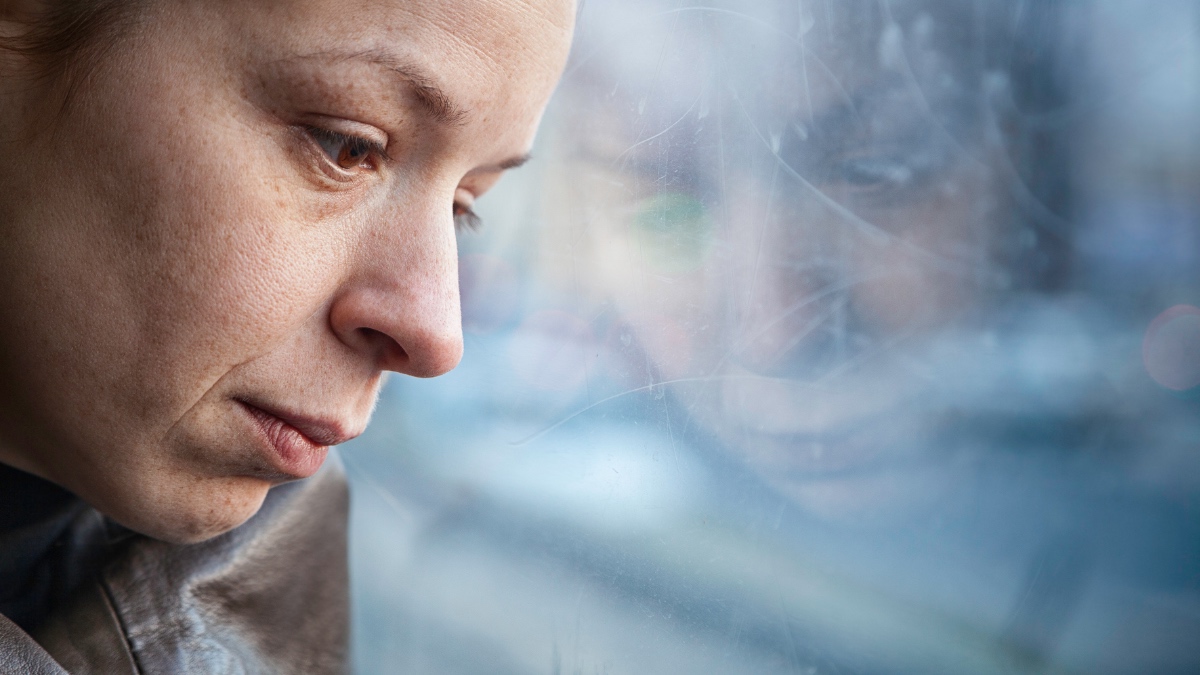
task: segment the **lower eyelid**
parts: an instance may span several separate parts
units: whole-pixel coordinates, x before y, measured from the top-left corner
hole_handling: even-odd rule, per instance
[[[344,171],[330,161],[324,151],[309,137],[305,134],[296,139],[296,144],[291,147],[299,169],[302,175],[324,190],[342,190],[353,187],[363,176]]]
[[[301,145],[300,151],[310,168],[325,178],[340,184],[352,183],[362,178],[362,172],[349,171],[337,166],[315,136],[318,134],[341,135],[322,128],[309,125],[299,125],[296,129],[297,142]]]

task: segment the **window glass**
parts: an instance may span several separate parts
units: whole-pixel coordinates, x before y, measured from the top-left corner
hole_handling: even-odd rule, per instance
[[[851,0],[595,0],[581,6],[576,46],[531,161],[479,205],[484,228],[459,235],[466,355],[457,371],[437,380],[392,379],[369,433],[342,453],[354,485],[353,567],[357,667],[364,673],[524,674],[770,673],[1200,673],[1200,4],[1193,1]]]

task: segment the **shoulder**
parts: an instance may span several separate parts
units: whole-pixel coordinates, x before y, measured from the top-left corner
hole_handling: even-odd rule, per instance
[[[31,637],[5,616],[0,615],[0,673],[27,673],[31,675],[66,675],[66,671]]]
[[[103,573],[97,584],[38,631],[37,640],[71,672],[111,672],[135,666],[144,673],[241,672],[338,673],[347,670],[349,613],[347,551],[348,488],[340,462],[333,453],[324,468],[311,478],[272,489],[258,514],[239,528],[205,543],[178,546],[141,537]],[[119,636],[119,646],[108,638]]]

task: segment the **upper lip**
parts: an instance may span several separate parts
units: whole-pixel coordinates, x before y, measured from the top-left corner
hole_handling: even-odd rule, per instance
[[[347,426],[336,420],[306,415],[281,408],[238,397],[237,401],[250,409],[276,418],[295,429],[315,445],[322,446],[331,446],[346,442],[358,436],[360,432],[353,432],[347,431]]]

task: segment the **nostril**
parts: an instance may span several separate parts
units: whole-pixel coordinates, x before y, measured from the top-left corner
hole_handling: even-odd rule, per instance
[[[414,335],[408,351],[409,359],[406,364],[405,372],[410,375],[426,378],[439,376],[452,370],[459,364],[463,351],[463,344],[461,330],[448,330],[430,330],[419,335]]]
[[[439,294],[432,291],[421,293],[391,290],[384,292],[368,288],[352,288],[332,301],[328,316],[329,327],[339,340],[373,368],[418,377],[431,377],[445,373],[457,365],[462,351],[461,321],[456,294]]]
[[[386,370],[396,370],[403,364],[409,362],[409,355],[400,343],[386,333],[379,330],[367,327],[360,327],[357,331],[370,351]]]
[[[450,371],[459,363],[462,353],[461,334],[443,335],[431,332],[405,335],[403,343],[382,331],[361,326],[355,331],[366,352],[370,354],[379,368],[422,378],[435,377]]]

